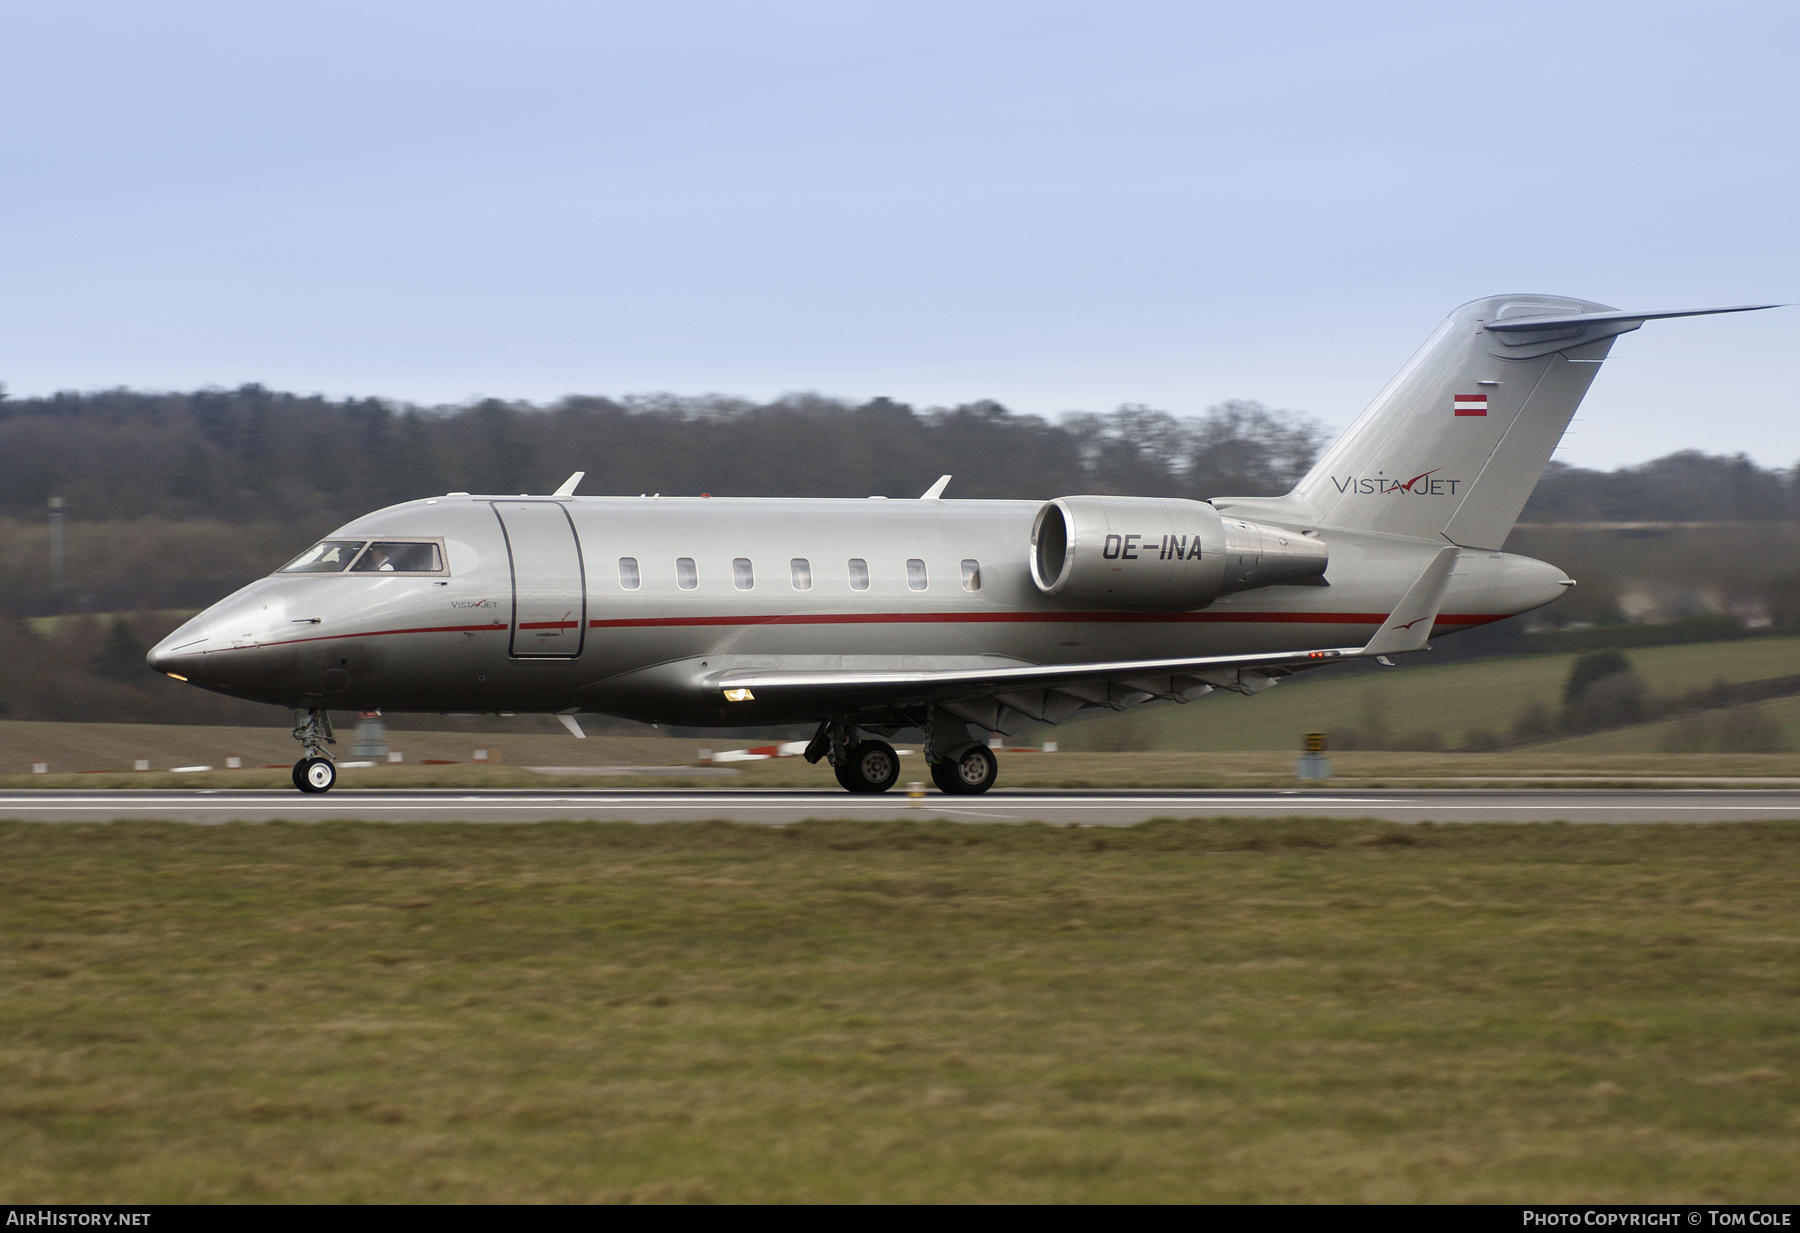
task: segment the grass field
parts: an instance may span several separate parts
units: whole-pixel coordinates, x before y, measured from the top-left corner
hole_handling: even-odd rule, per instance
[[[1217,751],[1271,749],[1298,750],[1304,733],[1366,728],[1372,712],[1380,711],[1393,731],[1435,730],[1453,747],[1477,728],[1504,735],[1528,705],[1542,703],[1555,713],[1575,654],[1514,657],[1433,666],[1428,652],[1400,659],[1392,671],[1306,680],[1304,675],[1251,698],[1217,693],[1186,706],[1157,705],[1118,714],[1083,718],[1044,732],[1069,748]],[[1767,639],[1633,649],[1626,656],[1655,693],[1678,693],[1722,679],[1734,682],[1800,673],[1800,639]],[[1657,745],[1640,743],[1633,752],[1653,752]]]
[[[791,787],[838,790],[831,769],[796,759],[732,764],[729,776],[678,774],[697,763],[699,743],[667,738],[597,737],[581,743],[565,736],[391,732],[393,746],[408,751],[407,764],[343,768],[339,782],[346,788],[494,787],[555,788],[636,786]],[[281,729],[0,722],[0,788],[288,788],[294,744]],[[1453,785],[1478,777],[1551,783],[1573,775],[1627,784],[1644,777],[1800,777],[1800,752],[1760,754],[1660,753],[1665,725],[1650,726],[1493,753],[1333,752],[1330,759],[1337,783],[1360,787]],[[1002,787],[1293,787],[1296,755],[1287,751],[1000,753]],[[668,775],[545,775],[527,769],[531,766],[669,766]],[[64,767],[125,767],[139,754],[151,759],[155,771],[70,772]],[[916,752],[903,754],[901,784],[930,779]],[[1763,703],[1800,729],[1800,698]],[[499,765],[469,761],[476,747],[491,747],[505,755]],[[52,773],[37,776],[27,770],[34,756],[46,757]],[[241,752],[245,769],[224,770],[226,751]],[[212,764],[212,772],[176,774],[168,767]],[[421,765],[429,757],[455,758],[454,765]]]
[[[227,757],[238,756],[246,768],[275,764],[289,768],[302,752],[285,725],[286,716],[271,709],[271,723],[265,727],[141,724],[94,724],[0,721],[0,776],[30,773],[32,762],[45,761],[53,772],[130,771],[136,759],[147,759],[158,772],[175,766],[210,765],[224,769]],[[611,737],[598,735],[579,741],[559,729],[553,734],[524,731],[500,734],[390,731],[389,748],[404,753],[409,770],[430,758],[471,765],[474,750],[487,748],[508,765],[621,765],[694,763],[704,742],[678,741],[662,737]],[[354,717],[336,716],[339,759],[353,760]]]
[[[1800,1126],[1800,823],[1709,827],[1424,827],[1299,821],[1156,823],[1129,830],[817,823],[781,830],[700,825],[0,826],[0,1202],[754,1200],[1792,1202],[1800,1197],[1791,1148]]]

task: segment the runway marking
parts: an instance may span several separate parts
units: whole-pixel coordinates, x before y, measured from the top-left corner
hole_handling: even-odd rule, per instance
[[[307,809],[339,809],[349,806],[382,809],[426,809],[474,805],[484,808],[522,808],[554,805],[685,808],[717,806],[731,808],[791,808],[816,804],[823,808],[861,808],[910,809],[913,803],[905,799],[878,800],[824,797],[684,798],[600,796],[566,797],[502,797],[408,798],[340,797],[283,799],[211,797],[201,801],[190,798],[146,797],[120,798],[0,798],[0,808],[75,808],[86,809],[203,806],[208,808]],[[1152,805],[1185,806],[1246,805],[1291,806],[1296,798],[1241,797],[1096,799],[1079,797],[1033,797],[1004,802],[1012,813],[1022,808],[1073,807],[1136,809]],[[1360,798],[1313,801],[1303,799],[1305,804],[1336,807],[1401,804],[1394,798]],[[946,803],[936,808],[976,812],[974,807]],[[987,808],[997,811],[1001,803],[995,801]]]
[[[426,811],[445,808],[495,810],[541,808],[545,807],[766,810],[814,806],[827,810],[945,811],[1003,817],[1034,809],[1142,810],[1153,807],[1204,810],[1232,807],[1339,810],[1374,807],[1422,812],[1482,810],[1505,811],[1618,812],[1620,801],[1589,803],[1557,799],[1512,802],[1489,799],[1463,800],[1444,798],[1421,800],[1392,797],[1140,797],[1100,799],[1089,797],[1026,797],[988,801],[980,807],[933,797],[918,805],[905,798],[885,799],[819,796],[686,797],[614,796],[531,796],[503,797],[402,797],[342,796],[281,798],[208,796],[203,799],[181,796],[0,798],[0,812],[10,809],[103,811],[116,809],[187,808],[320,812],[352,809]],[[1684,812],[1800,812],[1800,800],[1739,804],[1655,799],[1631,802],[1632,807]]]
[[[41,823],[163,821],[205,826],[240,823],[355,821],[405,823],[529,824],[556,821],[611,821],[651,825],[725,818],[760,827],[834,818],[879,823],[938,820],[961,823],[1115,827],[1137,825],[1155,818],[1193,819],[1235,817],[1266,820],[1283,817],[1375,818],[1394,823],[1497,824],[1703,824],[1800,819],[1800,794],[1792,791],[1597,790],[1432,790],[1310,795],[1294,789],[1105,793],[1012,789],[977,798],[937,794],[923,798],[786,790],[609,789],[597,792],[500,789],[489,792],[362,789],[315,797],[276,789],[90,790],[74,794],[42,789],[0,791],[0,817]]]

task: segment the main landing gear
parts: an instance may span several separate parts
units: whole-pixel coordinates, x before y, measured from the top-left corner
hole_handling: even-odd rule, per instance
[[[899,779],[900,759],[890,744],[878,739],[857,740],[854,724],[847,717],[833,717],[824,721],[804,753],[808,763],[828,759],[840,784],[852,793],[878,793],[888,791]],[[984,743],[969,741],[966,724],[941,716],[935,709],[923,726],[926,738],[923,752],[935,785],[946,794],[969,795],[987,792],[997,780],[997,759]],[[939,752],[938,741],[949,737],[948,748]]]
[[[876,793],[888,791],[899,778],[899,758],[895,750],[885,742],[878,740],[868,740],[850,746],[845,760],[834,765],[834,771],[839,782],[847,790],[854,793]]]
[[[321,794],[329,791],[335,784],[337,768],[323,746],[335,742],[327,712],[320,708],[294,708],[295,724],[291,735],[304,746],[306,752],[294,765],[292,775],[294,785],[302,793]]]
[[[997,778],[997,760],[987,745],[971,744],[952,756],[947,756],[930,765],[932,779],[942,791],[948,794],[979,794],[991,789]]]

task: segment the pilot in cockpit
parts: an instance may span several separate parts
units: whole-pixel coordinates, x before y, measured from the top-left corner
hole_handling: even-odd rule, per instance
[[[436,544],[420,542],[377,542],[371,544],[350,568],[352,573],[373,572],[425,573],[436,572],[439,568],[439,556]]]

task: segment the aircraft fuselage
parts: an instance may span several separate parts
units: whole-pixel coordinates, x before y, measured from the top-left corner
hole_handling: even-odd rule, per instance
[[[699,727],[794,722],[818,718],[816,704],[787,699],[725,701],[704,679],[726,667],[821,670],[1091,663],[1361,645],[1378,628],[1443,542],[1327,527],[1328,585],[1267,586],[1224,596],[1188,612],[1105,611],[1044,595],[1031,579],[1028,555],[1038,501],[558,497],[510,498],[458,495],[385,508],[343,526],[332,541],[438,541],[441,572],[278,573],[251,584],[184,625],[151,652],[153,667],[223,694],[292,707],[423,712],[587,712]],[[1556,598],[1569,583],[1556,567],[1503,552],[1464,550],[1433,628],[1440,636],[1536,608]],[[1155,553],[1156,541],[1129,550]]]

